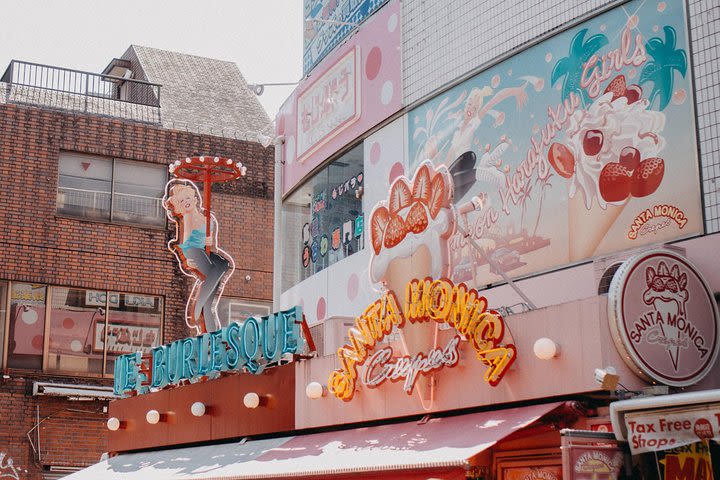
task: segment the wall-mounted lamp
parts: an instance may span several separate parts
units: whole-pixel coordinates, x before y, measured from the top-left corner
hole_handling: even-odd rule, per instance
[[[154,425],[160,422],[167,422],[168,416],[166,413],[161,413],[156,410],[149,410],[146,414],[146,421],[150,424]]]
[[[300,82],[282,82],[278,83],[272,83],[252,84],[248,84],[248,88],[254,93],[258,96],[263,94],[266,86],[289,86],[296,85]]]
[[[595,381],[600,384],[602,389],[605,390],[612,391],[616,390],[620,378],[616,371],[615,367],[609,366],[602,369],[595,369],[594,374]]]
[[[198,401],[199,402],[194,402],[191,406],[190,410],[193,416],[200,417],[204,415],[213,415],[213,407]]]
[[[254,392],[250,392],[245,395],[243,399],[243,403],[245,407],[250,409],[254,409],[260,406],[266,406],[268,403],[268,396],[264,395],[259,395]]]
[[[116,431],[120,429],[124,429],[128,426],[126,421],[122,421],[115,417],[112,417],[107,420],[107,428],[111,431]]]
[[[535,355],[538,359],[545,360],[549,360],[556,357],[560,354],[560,346],[555,342],[551,338],[543,337],[536,340],[533,346],[533,350]]]
[[[328,392],[326,387],[318,382],[310,382],[306,387],[306,396],[310,399],[318,399],[326,396]]]

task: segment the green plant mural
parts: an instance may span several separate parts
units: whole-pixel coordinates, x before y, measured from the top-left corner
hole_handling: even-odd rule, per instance
[[[597,34],[592,36],[585,41],[585,36],[588,30],[586,28],[579,31],[573,38],[571,42],[568,56],[560,59],[556,64],[551,73],[551,84],[554,85],[561,78],[563,78],[562,89],[562,99],[567,98],[571,92],[575,92],[581,95],[586,102],[590,100],[585,90],[581,88],[580,84],[583,68],[583,64],[589,60],[591,56],[609,43],[607,37],[602,34]]]
[[[676,32],[674,28],[666,25],[663,29],[665,34],[665,41],[658,37],[654,37],[648,40],[646,47],[647,52],[654,59],[646,64],[642,70],[639,81],[641,85],[648,82],[654,83],[649,99],[651,106],[658,95],[660,102],[659,106],[660,110],[665,109],[673,95],[674,73],[675,69],[685,78],[688,63],[686,50],[676,48]]]

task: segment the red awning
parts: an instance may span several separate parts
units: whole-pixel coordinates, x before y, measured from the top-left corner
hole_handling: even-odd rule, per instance
[[[406,422],[273,439],[268,439],[118,455],[66,478],[70,480],[108,479],[125,480],[143,478],[160,479],[249,479],[298,477],[355,478],[364,474],[377,478],[385,473],[392,473],[392,478],[412,480],[433,478],[446,479],[464,478],[469,459],[515,432],[528,426],[559,407],[563,403],[551,403],[431,419],[426,422]]]

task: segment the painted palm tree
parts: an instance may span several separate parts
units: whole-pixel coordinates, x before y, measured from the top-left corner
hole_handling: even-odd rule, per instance
[[[563,78],[562,89],[562,98],[566,99],[571,92],[576,92],[587,102],[589,97],[580,86],[580,82],[584,63],[588,61],[597,51],[609,43],[607,37],[602,34],[597,34],[592,36],[585,41],[585,35],[589,29],[581,29],[573,38],[571,42],[568,56],[560,59],[555,65],[551,74],[551,84],[553,85],[561,78]]]
[[[649,97],[649,102],[651,106],[657,96],[660,100],[659,107],[661,111],[666,108],[672,96],[675,69],[685,78],[688,63],[686,50],[676,48],[676,31],[670,25],[663,28],[665,35],[665,41],[658,37],[650,38],[646,44],[646,50],[653,60],[646,63],[642,70],[639,80],[640,85],[650,81],[654,84]]]

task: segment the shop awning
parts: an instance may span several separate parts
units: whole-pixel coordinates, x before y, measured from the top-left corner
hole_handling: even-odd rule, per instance
[[[536,405],[448,417],[432,418],[425,422],[407,422],[287,437],[118,455],[66,478],[73,480],[188,479],[247,479],[330,476],[336,479],[345,475],[372,474],[375,479],[380,472],[393,472],[393,478],[413,479],[439,477],[444,478],[465,478],[464,471],[469,459],[520,429],[528,426],[559,407],[561,402]]]

